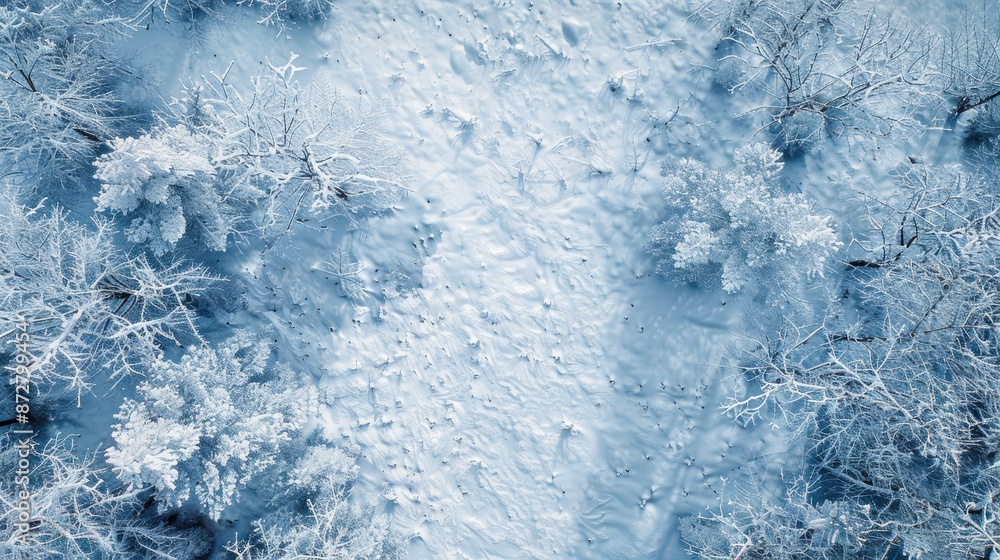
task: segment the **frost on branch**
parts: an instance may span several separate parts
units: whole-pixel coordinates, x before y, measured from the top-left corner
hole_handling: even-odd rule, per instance
[[[226,549],[233,560],[293,560],[303,558],[315,558],[353,560],[391,560],[402,558],[405,551],[405,541],[390,528],[387,516],[378,513],[373,505],[350,503],[350,489],[358,474],[357,458],[361,452],[358,446],[341,447],[323,437],[315,437],[285,455],[297,455],[297,461],[284,464],[281,474],[272,479],[271,489],[277,496],[270,502],[276,506],[252,524],[254,529],[249,538],[230,543]]]
[[[0,5],[0,151],[3,157],[2,165],[33,184],[40,182],[65,183],[85,179],[77,172],[91,157],[102,141],[110,136],[115,127],[114,113],[118,104],[114,91],[115,82],[125,76],[123,69],[109,54],[115,51],[113,40],[125,31],[124,21],[108,15],[106,6],[92,0],[68,0],[60,2],[32,2],[25,0],[14,0]]]
[[[775,134],[775,146],[791,157],[813,150],[826,135],[840,136],[846,133],[858,133],[864,136],[884,136],[916,124],[911,114],[921,99],[932,91],[935,74],[927,69],[935,41],[921,30],[907,28],[903,21],[883,15],[875,8],[866,11],[861,2],[839,0],[741,0],[733,2],[707,2],[703,11],[723,31],[717,80],[732,91],[761,88],[766,97],[764,103],[747,113],[766,113],[767,127]]]
[[[124,234],[130,241],[147,245],[155,255],[160,256],[172,249],[183,236],[193,237],[208,250],[223,251],[236,213],[215,179],[215,169],[199,139],[187,128],[179,126],[161,127],[137,138],[116,138],[109,143],[112,151],[96,160],[96,178],[102,182],[102,191],[96,199],[98,211],[109,211],[126,216],[129,222]]]
[[[388,210],[404,192],[397,166],[402,156],[378,134],[379,115],[375,107],[358,113],[342,105],[336,95],[317,86],[303,87],[294,76],[303,69],[292,64],[297,57],[294,53],[287,64],[274,66],[252,79],[249,89],[237,88],[227,80],[227,75],[213,77],[187,88],[185,96],[172,102],[170,118],[188,126],[203,145],[211,146],[211,159],[224,183],[247,189],[260,189],[268,202],[263,212],[263,227],[278,226],[287,230],[305,206],[314,215],[342,215],[354,219]]]
[[[93,230],[72,221],[59,208],[47,212],[41,207],[27,208],[8,198],[0,198],[0,324],[10,325],[21,319],[29,322],[37,381],[48,387],[55,385],[80,392],[88,390],[92,376],[103,372],[115,377],[134,371],[138,365],[158,354],[160,345],[167,341],[177,343],[184,334],[196,338],[194,303],[215,280],[201,268],[155,264],[143,256],[131,258],[114,248],[111,231],[100,221]]]
[[[330,0],[237,0],[236,4],[259,8],[261,15],[258,23],[266,25],[273,25],[283,29],[287,25],[289,20],[298,20],[302,21],[325,17],[334,8],[334,2]]]
[[[961,15],[950,25],[940,50],[940,66],[944,80],[942,85],[943,93],[952,103],[959,123],[970,140],[980,141],[1000,136],[1000,66],[1000,16],[994,6],[987,4],[963,3]]]
[[[301,374],[283,364],[270,364],[271,346],[259,337],[241,332],[215,348],[204,346],[192,348],[177,362],[159,359],[150,364],[148,378],[138,386],[139,400],[126,400],[116,417],[119,421],[113,433],[115,445],[107,450],[106,458],[121,481],[143,487],[154,486],[161,511],[180,506],[192,497],[216,521],[227,506],[237,500],[242,489],[253,483],[255,477],[280,460],[283,446],[299,434],[305,423],[318,409],[317,395]]]
[[[376,512],[374,506],[350,504],[350,486],[357,474],[355,455],[340,448],[320,443],[312,446],[299,460],[288,479],[290,489],[282,500],[288,507],[270,513],[254,523],[254,530],[249,539],[228,544],[227,550],[235,560],[292,560],[300,558],[322,558],[334,560],[391,560],[402,558],[405,551],[405,543],[399,535],[390,529],[387,516]]]
[[[818,490],[809,500],[838,495],[843,511],[866,512],[855,532],[868,548],[850,558],[912,557],[989,558],[1000,540],[1000,439],[996,435],[1000,422],[1000,364],[996,326],[1000,320],[1000,199],[984,179],[954,166],[913,166],[903,170],[899,191],[886,199],[870,199],[868,218],[873,232],[853,243],[842,295],[829,302],[829,310],[820,324],[804,325],[786,321],[780,326],[769,325],[740,360],[740,375],[750,381],[746,394],[734,395],[725,410],[743,422],[770,420],[790,426],[793,443],[805,446],[806,468],[817,480]],[[769,510],[794,505],[768,503],[730,509],[718,520],[724,525],[748,526],[738,516],[760,523]]]
[[[892,538],[890,532],[873,523],[871,509],[846,501],[820,500],[816,483],[799,478],[788,482],[785,491],[767,491],[764,482],[755,479],[739,487],[725,483],[720,507],[708,514],[681,520],[680,533],[690,553],[704,560],[729,560],[734,558],[787,560],[800,559],[845,559],[880,558],[885,549],[879,545]]]
[[[228,235],[239,232],[239,227],[262,194],[257,188],[238,180],[230,173],[219,170],[211,159],[213,144],[193,129],[182,125],[170,126],[160,125],[148,134],[136,138],[114,139],[110,144],[113,151],[96,160],[96,178],[102,181],[102,191],[96,199],[99,211],[109,211],[129,217],[125,235],[131,241],[147,245],[153,253],[159,256],[174,248],[182,237],[190,238],[208,250],[225,251]]]
[[[292,560],[300,558],[316,558],[354,560],[391,560],[402,558],[405,551],[405,541],[390,528],[387,515],[377,513],[375,506],[350,503],[350,489],[358,474],[356,460],[360,453],[360,447],[341,448],[321,437],[308,443],[296,462],[284,471],[276,485],[279,494],[272,502],[283,506],[272,510],[253,523],[254,529],[249,538],[230,543],[226,549],[234,560]]]
[[[813,214],[811,206],[801,194],[782,194],[778,185],[782,165],[778,153],[761,143],[740,148],[734,156],[735,170],[727,172],[711,170],[703,163],[690,159],[664,164],[663,173],[666,177],[665,196],[672,217],[649,232],[646,249],[658,258],[657,272],[680,281],[720,281],[727,292],[737,292],[760,278],[777,278],[784,287],[794,286],[799,281],[822,273],[826,262],[839,245],[829,217]]]
[[[112,489],[103,484],[101,471],[94,469],[92,456],[82,460],[74,457],[65,439],[56,438],[43,445],[32,445],[28,454],[30,466],[28,474],[32,524],[27,539],[19,539],[17,505],[21,486],[14,483],[17,475],[21,440],[11,440],[5,435],[0,446],[0,472],[5,479],[0,488],[0,556],[12,560],[35,560],[44,558],[135,559],[170,558],[185,559],[198,557],[208,552],[206,548],[212,542],[203,535],[181,534],[144,515],[142,508],[143,497],[138,490],[125,488]]]
[[[321,558],[331,560],[395,560],[405,557],[405,542],[390,529],[387,516],[376,513],[373,507],[350,504],[346,491],[338,488],[307,502],[304,513],[281,512],[255,523],[255,530],[250,540],[230,544],[226,549],[234,560],[294,560],[304,558]]]
[[[330,488],[348,487],[357,477],[358,469],[356,458],[360,453],[360,449],[349,450],[321,443],[310,446],[288,474],[288,484],[298,492],[302,492],[309,496],[315,496]]]
[[[160,16],[167,24],[174,20],[184,22],[193,22],[202,17],[211,17],[218,18],[222,15],[218,10],[220,3],[216,0],[122,0],[117,3],[129,17],[132,24],[141,24],[144,20],[147,30]]]
[[[150,484],[159,492],[176,491],[179,474],[177,467],[178,463],[187,460],[197,451],[201,433],[196,427],[177,423],[155,416],[144,403],[130,403],[116,416],[126,428],[114,432],[118,446],[109,448],[106,455],[109,464],[116,465],[116,473],[121,480],[143,486]]]

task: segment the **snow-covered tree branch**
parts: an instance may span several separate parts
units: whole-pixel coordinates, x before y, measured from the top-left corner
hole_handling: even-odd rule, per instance
[[[1000,113],[995,102],[1000,96],[1000,17],[992,6],[985,4],[966,3],[961,17],[950,25],[940,51],[940,66],[944,80],[942,93],[952,102],[955,115],[966,121],[967,133],[974,138],[995,137],[1000,131]]]
[[[272,25],[284,29],[293,20],[305,21],[317,18],[324,18],[333,9],[335,4],[333,0],[236,0],[236,5],[244,5],[258,8],[260,15],[258,23],[266,25]]]
[[[208,542],[181,533],[143,515],[142,504],[144,497],[139,490],[127,488],[109,489],[102,480],[101,472],[94,467],[94,458],[78,459],[72,454],[67,439],[58,437],[49,441],[43,446],[32,441],[28,444],[3,436],[0,458],[0,470],[3,474],[3,481],[0,485],[0,555],[11,560],[36,560],[42,558],[81,558],[113,560],[122,558],[187,560],[206,553]],[[30,531],[20,534],[18,517],[21,486],[14,483],[19,472],[30,482],[29,499],[31,512]],[[30,469],[19,469],[18,464],[23,455],[30,458]]]
[[[251,539],[230,544],[227,549],[233,560],[295,560],[305,558],[321,558],[331,560],[394,560],[404,557],[404,542],[389,528],[387,516],[376,514],[372,507],[360,506],[349,503],[347,496],[342,489],[325,492],[315,501],[307,502],[305,514],[281,513],[255,523],[255,531]]]
[[[303,87],[294,76],[303,68],[294,65],[295,54],[285,65],[273,66],[252,80],[248,90],[235,87],[229,80],[228,72],[188,87],[184,97],[173,101],[169,118],[189,127],[202,144],[211,147],[210,159],[216,167],[218,177],[235,189],[258,189],[268,199],[263,220],[264,226],[287,229],[305,208],[315,215],[342,215],[353,219],[388,210],[405,190],[397,166],[401,155],[379,135],[377,106],[357,114],[343,105],[336,95],[317,86]]]
[[[102,142],[108,139],[116,128],[115,114],[119,103],[114,94],[115,82],[125,76],[123,66],[111,57],[113,41],[127,30],[124,21],[108,14],[106,6],[91,0],[72,0],[44,3],[16,0],[0,6],[0,155],[2,167],[17,173],[27,184],[72,182],[85,178],[80,172]]]
[[[934,42],[922,31],[907,28],[902,21],[880,14],[876,9],[861,13],[855,2],[840,0],[767,0],[716,4],[708,11],[726,32],[723,42],[726,49],[719,66],[726,71],[729,89],[739,90],[761,80],[769,100],[751,112],[766,111],[778,147],[788,155],[797,155],[814,148],[826,134],[841,135],[850,130],[883,136],[898,128],[913,125],[910,114],[917,101],[932,90],[933,76],[927,69]]]
[[[849,261],[844,296],[836,300],[820,325],[798,325],[786,320],[785,326],[757,339],[739,368],[754,388],[732,400],[725,409],[745,423],[776,416],[793,429],[795,440],[805,442],[809,468],[824,488],[823,495],[845,496],[845,506],[867,514],[866,541],[881,551],[897,549],[911,558],[929,554],[944,558],[986,557],[1000,539],[1000,479],[995,468],[1000,446],[1000,400],[995,389],[1000,383],[995,324],[1000,320],[1000,260],[996,257],[1000,234],[1000,201],[981,178],[952,167],[915,166],[902,174],[899,196],[873,202],[870,213],[874,235],[856,245],[868,256]],[[731,518],[723,524],[745,524]]]
[[[176,263],[165,267],[142,256],[129,257],[119,252],[111,242],[112,235],[105,223],[98,222],[93,230],[74,222],[60,209],[28,208],[9,198],[2,198],[0,204],[0,320],[10,326],[21,319],[29,322],[32,339],[33,366],[37,380],[50,387],[54,385],[80,393],[90,388],[91,378],[103,371],[116,378],[134,371],[139,364],[158,354],[158,346],[167,341],[178,342],[184,333],[197,338],[193,303],[215,280],[203,270]]]
[[[125,234],[130,241],[148,246],[155,255],[161,256],[175,247],[182,237],[192,239],[208,250],[225,251],[228,236],[252,208],[258,193],[221,184],[216,178],[216,170],[200,138],[181,124],[171,127],[162,126],[137,138],[113,139],[110,144],[112,152],[96,160],[97,177],[104,184],[100,196],[96,198],[99,211],[111,211],[129,217]]]
[[[229,544],[226,549],[234,560],[292,560],[302,558],[324,558],[334,560],[392,560],[404,557],[405,543],[401,536],[390,529],[387,517],[376,512],[374,506],[351,504],[349,489],[357,474],[355,458],[341,449],[320,442],[310,447],[291,471],[286,488],[280,499],[284,506],[256,521],[250,538]]]

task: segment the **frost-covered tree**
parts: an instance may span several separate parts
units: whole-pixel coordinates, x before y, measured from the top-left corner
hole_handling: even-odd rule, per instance
[[[59,208],[46,212],[42,206],[27,208],[9,198],[0,197],[0,324],[5,325],[3,336],[8,337],[14,332],[13,325],[22,320],[29,323],[35,380],[45,386],[76,390],[79,394],[88,389],[92,376],[104,372],[114,378],[134,371],[138,365],[158,354],[160,346],[167,341],[179,343],[186,334],[197,339],[194,304],[215,280],[203,270],[175,263],[166,267],[142,257],[129,257],[115,248],[108,226],[100,221],[92,229],[73,221]]]
[[[291,560],[305,558],[321,558],[331,560],[390,560],[402,558],[405,552],[404,540],[390,529],[387,516],[377,513],[374,506],[351,504],[349,489],[357,474],[356,452],[320,442],[310,447],[287,476],[287,486],[279,499],[285,506],[269,513],[254,523],[254,530],[249,539],[228,544],[227,550],[234,560]]]
[[[404,191],[397,168],[400,157],[377,133],[378,118],[374,111],[357,116],[339,104],[335,95],[314,87],[301,87],[294,74],[303,69],[294,65],[295,54],[285,66],[270,68],[251,80],[251,91],[243,91],[230,84],[224,74],[186,88],[185,95],[171,103],[169,112],[152,132],[137,137],[111,140],[112,152],[96,160],[97,177],[103,184],[97,209],[118,213],[129,219],[125,233],[129,240],[146,245],[158,256],[174,248],[183,237],[189,237],[210,250],[225,250],[227,237],[253,220],[265,231],[274,226],[287,230],[306,205],[313,215],[341,215],[356,219],[388,210]]]
[[[124,0],[117,3],[130,18],[134,22],[146,21],[147,26],[160,17],[168,23],[175,20],[191,22],[202,16],[219,16],[218,7],[222,0]]]
[[[273,25],[283,28],[288,24],[289,20],[298,20],[303,21],[326,17],[335,5],[333,0],[237,0],[235,4],[256,7],[260,10],[261,16],[258,22],[267,25]]]
[[[340,489],[323,494],[314,501],[308,501],[304,515],[286,512],[269,516],[265,519],[255,522],[255,531],[251,540],[230,544],[227,550],[234,560],[294,560],[306,558],[321,558],[327,560],[393,560],[403,558],[405,553],[404,541],[390,529],[387,517],[376,513],[373,507],[350,504],[345,492]]]
[[[709,2],[704,10],[724,32],[720,70],[727,76],[719,81],[735,91],[760,83],[769,100],[751,112],[767,112],[770,129],[776,134],[776,146],[789,155],[798,155],[815,147],[826,134],[840,135],[846,131],[861,131],[866,134],[885,135],[901,125],[911,125],[909,114],[916,102],[931,89],[931,76],[927,68],[933,42],[921,32],[908,29],[903,22],[880,14],[875,9],[866,12],[851,0],[743,0],[732,2]]]
[[[206,553],[210,542],[180,533],[146,516],[142,507],[143,495],[134,489],[109,489],[102,480],[101,472],[94,469],[92,456],[82,460],[74,458],[65,439],[58,438],[51,440],[43,446],[4,436],[0,450],[0,471],[4,474],[0,484],[0,557],[11,560],[35,560],[43,558],[79,558],[117,560],[128,558],[190,560]],[[29,504],[31,512],[26,534],[19,516],[23,506]],[[29,468],[21,469],[18,461],[28,458]],[[29,496],[25,500],[21,493],[26,486]]]
[[[808,480],[797,478],[788,482],[785,488],[768,489],[761,480],[752,480],[740,486],[726,483],[722,492],[720,506],[707,514],[681,520],[681,536],[692,555],[707,560],[728,560],[738,558],[745,560],[829,560],[855,558],[882,558],[886,548],[878,546],[893,538],[889,531],[872,521],[872,511],[849,501],[816,500],[817,489]]]
[[[942,71],[944,95],[953,103],[955,115],[966,121],[966,130],[971,138],[996,137],[1000,132],[1000,110],[996,101],[1000,96],[1000,16],[992,5],[969,2],[962,5],[963,10],[960,16],[951,21],[940,50],[940,67]]]
[[[779,153],[762,144],[753,144],[737,150],[734,159],[735,169],[728,172],[712,171],[704,163],[690,159],[664,163],[662,174],[667,177],[664,192],[670,219],[652,229],[646,244],[646,249],[658,258],[657,272],[682,281],[721,279],[722,287],[729,292],[738,292],[758,278],[777,279],[780,286],[791,287],[802,279],[822,274],[826,262],[840,245],[832,227],[830,217],[814,214],[811,204],[800,194],[783,194],[779,185],[782,166]]]
[[[361,451],[357,447],[345,449],[339,446],[329,445],[325,442],[318,442],[308,447],[294,466],[287,474],[287,480],[283,491],[287,494],[304,493],[306,497],[318,495],[331,488],[347,487],[355,480],[358,472],[356,461]]]
[[[227,81],[228,72],[189,87],[183,97],[173,101],[168,119],[187,125],[205,146],[210,146],[212,159],[223,182],[245,190],[259,189],[269,201],[265,210],[264,225],[290,226],[304,204],[316,215],[335,214],[356,218],[388,210],[403,192],[398,166],[400,155],[378,132],[378,116],[375,110],[357,114],[338,102],[337,96],[316,86],[304,88],[294,76],[303,68],[294,66],[295,54],[283,66],[273,66],[252,80],[250,88],[244,91]]]
[[[127,5],[126,11],[135,21],[146,21],[151,23],[160,17],[166,21],[181,21],[192,22],[204,17],[216,19],[226,18],[226,5],[252,9],[258,14],[258,24],[278,27],[280,33],[285,33],[294,21],[305,22],[316,19],[326,18],[335,5],[334,0],[126,0],[118,3]]]
[[[136,138],[116,138],[110,142],[111,152],[100,157],[96,163],[96,178],[102,182],[101,194],[95,198],[99,211],[109,211],[125,216],[129,223],[124,233],[130,241],[148,246],[155,255],[160,256],[174,248],[181,237],[193,238],[208,250],[225,251],[228,236],[239,219],[240,210],[247,212],[251,206],[255,193],[221,184],[216,181],[216,168],[208,158],[209,152],[189,128],[178,125],[171,127],[163,126]]]
[[[122,66],[113,58],[114,42],[126,29],[123,20],[109,14],[107,6],[95,0],[66,0],[59,2],[44,2],[29,0],[13,0],[0,5],[0,100],[0,163],[33,184],[44,182],[64,183],[84,178],[80,172],[96,150],[113,133],[118,102],[114,93],[115,82],[125,75]]]
[[[317,394],[300,373],[283,364],[270,364],[271,346],[259,337],[241,332],[215,348],[204,346],[192,348],[177,362],[159,359],[150,363],[148,377],[138,387],[139,400],[126,400],[116,417],[119,421],[112,433],[116,444],[107,450],[106,457],[119,479],[128,484],[153,488],[161,510],[179,507],[192,498],[214,519],[218,520],[222,513],[256,477],[280,460],[283,446],[299,434],[307,420],[318,412]]]
[[[862,558],[885,557],[987,558],[993,554],[1000,537],[1000,475],[996,468],[1000,450],[1000,362],[996,327],[1000,317],[1000,199],[985,181],[956,167],[916,166],[903,173],[900,193],[885,200],[872,200],[869,215],[874,232],[850,248],[858,253],[849,263],[843,296],[836,298],[820,324],[803,326],[787,320],[784,329],[768,328],[741,361],[740,368],[752,388],[726,405],[739,421],[778,417],[805,446],[808,469],[817,476],[820,489],[808,498],[812,504],[826,497],[838,500],[845,511],[864,512],[867,517],[856,531],[863,535],[871,552],[832,557]],[[765,515],[767,509],[754,506],[739,516]],[[722,521],[746,527],[745,521]]]

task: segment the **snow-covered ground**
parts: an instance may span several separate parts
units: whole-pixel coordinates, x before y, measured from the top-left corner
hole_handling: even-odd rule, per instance
[[[158,52],[185,37],[177,30],[139,31],[133,41],[154,77],[176,93],[181,78],[232,68],[230,77],[254,75],[265,62],[283,63],[293,51],[307,81],[328,80],[351,107],[381,103],[386,139],[407,153],[402,165],[410,192],[391,213],[349,232],[337,221],[307,220],[265,253],[248,252],[234,261],[232,273],[254,278],[250,313],[232,319],[235,325],[268,320],[278,331],[282,358],[307,369],[335,397],[321,420],[327,434],[360,444],[364,459],[355,499],[375,499],[410,543],[412,558],[676,558],[684,555],[676,533],[677,518],[713,505],[719,480],[759,447],[759,435],[733,426],[717,409],[728,390],[718,364],[736,337],[743,301],[723,294],[673,287],[655,275],[642,246],[648,228],[662,220],[660,161],[693,154],[712,163],[726,161],[754,128],[731,122],[732,110],[701,64],[710,64],[717,39],[683,4],[641,1],[427,2],[340,2],[330,18],[280,36],[247,18],[208,27],[184,55],[164,60]],[[356,303],[343,297],[328,264],[340,246],[348,247],[364,267],[367,297]]]
[[[197,543],[177,558],[296,557],[330,546],[396,559],[401,535],[410,559],[626,559],[743,556],[915,557],[942,551],[988,558],[996,547],[993,425],[997,307],[995,163],[1000,151],[1000,49],[1000,19],[970,2],[766,2],[749,7],[730,0],[306,0],[326,16],[268,27],[257,20],[285,0],[82,0],[0,9],[0,50],[6,51],[0,124],[4,193],[0,213],[0,312],[22,328],[26,308],[42,352],[11,388],[17,416],[2,425],[38,424],[38,440],[66,438],[73,450],[39,449],[31,478],[41,485],[37,528],[53,542],[0,542],[0,557],[130,557],[147,544]],[[0,483],[8,535],[27,533],[28,481]],[[9,446],[0,463],[20,475],[26,456]],[[725,406],[749,390],[768,396],[758,407]],[[59,396],[62,371],[91,388]],[[721,514],[680,537],[682,517]],[[30,370],[39,371],[39,400],[24,404]],[[0,362],[25,364],[23,341],[14,354],[0,347]],[[91,484],[59,474],[71,466]]]

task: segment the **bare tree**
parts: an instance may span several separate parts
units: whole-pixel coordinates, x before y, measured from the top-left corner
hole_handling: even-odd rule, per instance
[[[979,5],[967,3],[960,17],[949,25],[939,53],[940,59],[939,65],[942,70],[944,95],[954,104],[955,116],[971,115],[967,133],[972,137],[991,137],[1000,133],[1000,114],[994,101],[1000,96],[1000,16],[992,4],[985,2]]]
[[[0,470],[4,475],[4,481],[0,486],[0,555],[11,560],[34,560],[42,558],[86,558],[101,559],[148,558],[190,560],[207,552],[205,540],[193,539],[143,515],[143,497],[139,490],[127,488],[109,489],[102,480],[100,471],[94,468],[94,456],[81,460],[74,457],[66,439],[56,437],[42,446],[14,440],[4,436],[0,454]],[[24,507],[30,507],[29,520],[24,528],[20,515]],[[25,458],[30,466],[22,467]]]
[[[124,21],[108,13],[107,7],[89,0],[72,0],[44,3],[16,0],[0,6],[0,90],[0,153],[3,167],[18,173],[25,181],[71,182],[83,178],[80,171],[103,141],[109,138],[115,127],[115,113],[119,103],[113,91],[116,80],[125,76],[122,66],[107,54],[113,52],[113,42],[127,30]]]
[[[139,24],[146,20],[145,25],[150,25],[158,17],[167,22],[174,21],[194,22],[199,18],[210,18],[214,20],[224,20],[227,15],[225,6],[228,5],[255,10],[258,15],[257,24],[276,27],[279,34],[286,34],[294,23],[326,18],[336,5],[332,0],[123,0],[117,4],[125,4],[130,21]]]
[[[824,488],[809,499],[814,502],[831,495],[847,506],[870,515],[867,541],[877,540],[886,554],[896,549],[914,557],[923,552],[939,557],[988,557],[1000,538],[1000,476],[995,466],[1000,450],[1000,363],[996,351],[996,326],[1000,320],[1000,200],[979,178],[954,167],[935,168],[916,165],[903,173],[901,193],[886,200],[869,199],[874,234],[853,246],[867,256],[849,261],[844,297],[835,301],[818,326],[788,323],[755,341],[740,366],[751,387],[745,395],[733,398],[726,410],[745,422],[777,416],[793,429],[793,438],[805,444],[809,465]]]
[[[342,486],[329,488],[306,502],[304,515],[282,510],[255,522],[251,539],[230,543],[226,549],[233,560],[294,560],[306,558],[321,558],[331,560],[392,560],[404,557],[405,549],[403,538],[390,529],[387,516],[378,514],[373,506],[360,506],[349,502],[349,492]]]
[[[742,66],[741,79],[733,79],[730,89],[739,90],[761,79],[769,101],[749,113],[764,112],[769,116],[767,126],[775,133],[777,145],[788,155],[799,154],[816,146],[825,134],[839,135],[849,131],[860,131],[866,134],[887,135],[894,129],[912,124],[910,116],[914,102],[930,91],[932,77],[926,69],[933,43],[922,31],[907,28],[901,21],[881,15],[873,9],[865,13],[859,12],[856,3],[843,0],[762,0],[733,3],[730,10],[716,11],[713,16],[725,30],[722,64]]]
[[[90,379],[103,371],[115,378],[134,371],[138,365],[158,354],[160,345],[168,341],[179,344],[184,333],[198,339],[193,302],[216,280],[200,268],[184,266],[178,263],[163,266],[142,256],[128,257],[115,249],[108,226],[99,221],[93,231],[73,221],[59,208],[46,212],[41,205],[30,209],[8,198],[0,201],[0,324],[12,326],[19,321],[28,321],[31,340],[32,368],[37,381],[50,387],[57,385],[77,392],[78,397],[91,386]],[[12,327],[1,335],[6,338],[14,332]]]
[[[379,135],[377,107],[358,114],[343,105],[336,95],[317,86],[303,87],[294,76],[304,68],[294,66],[294,53],[285,65],[273,66],[252,80],[249,90],[241,90],[228,81],[228,71],[187,88],[184,98],[174,100],[167,118],[188,125],[212,151],[211,157],[221,181],[241,189],[258,189],[268,202],[263,221],[264,227],[278,226],[287,231],[305,205],[314,215],[341,215],[353,219],[388,210],[404,191],[398,167],[401,155]]]
[[[682,539],[688,544],[688,551],[700,558],[714,560],[776,560],[870,558],[883,558],[885,553],[898,547],[890,530],[872,519],[879,511],[848,501],[816,500],[818,481],[799,476],[785,482],[785,487],[774,488],[752,474],[743,485],[728,481],[724,483],[719,506],[706,514],[681,520]]]
[[[266,25],[272,25],[284,30],[291,20],[306,21],[319,18],[325,18],[335,5],[334,0],[236,0],[236,4],[259,8],[261,14],[258,23]]]
[[[220,16],[217,7],[221,0],[127,0],[117,4],[126,6],[126,10],[131,22],[139,25],[145,19],[147,28],[158,16],[168,23],[173,20],[185,21],[189,22],[203,16],[216,17]]]

